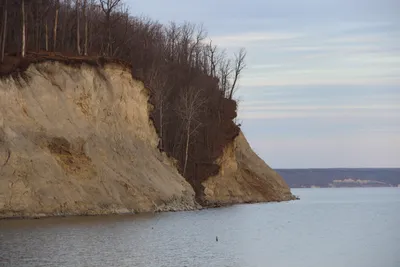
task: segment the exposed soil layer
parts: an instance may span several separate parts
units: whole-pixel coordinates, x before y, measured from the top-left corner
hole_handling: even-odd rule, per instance
[[[190,210],[199,208],[192,188],[178,172],[175,162],[157,149],[158,137],[149,116],[151,106],[148,105],[148,91],[141,82],[133,79],[130,70],[118,64],[109,63],[100,68],[86,64],[87,61],[73,60],[73,67],[63,61],[40,59],[41,63],[32,61],[24,72],[26,79],[21,79],[20,73],[0,79],[0,217],[26,217],[121,213],[179,210]]]

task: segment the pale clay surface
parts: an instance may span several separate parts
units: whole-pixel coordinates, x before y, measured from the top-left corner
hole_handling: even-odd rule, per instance
[[[193,189],[177,171],[172,161],[158,151],[157,146],[158,138],[153,126],[149,123],[148,98],[147,91],[141,82],[133,80],[128,70],[116,65],[109,65],[103,70],[87,66],[73,68],[57,63],[44,63],[30,66],[26,73],[31,77],[28,83],[20,78],[19,82],[9,78],[0,82],[0,217],[116,213],[164,210],[184,210],[197,208]]]
[[[288,186],[281,176],[273,170],[260,158],[254,152],[247,141],[242,132],[232,143],[225,147],[223,155],[218,161],[219,165],[221,166],[219,174],[203,182],[204,189],[206,199],[210,202],[214,202],[222,204],[228,204],[254,202],[277,201],[283,201],[292,200],[293,197]]]
[[[26,217],[66,215],[102,214],[176,210],[192,210],[200,207],[195,201],[193,189],[177,171],[173,161],[157,150],[158,137],[149,119],[148,92],[141,82],[132,79],[130,72],[119,65],[111,64],[102,69],[86,66],[76,68],[57,63],[47,62],[30,66],[26,73],[30,76],[28,80],[8,78],[0,81],[0,217]],[[251,149],[241,133],[233,143],[225,148],[224,154],[219,161],[222,167],[220,173],[204,182],[206,199],[210,201],[228,204],[232,203],[287,200],[291,198],[290,191],[283,179],[267,166]]]

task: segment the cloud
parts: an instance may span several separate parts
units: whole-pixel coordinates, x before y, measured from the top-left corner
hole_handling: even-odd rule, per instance
[[[376,119],[383,118],[396,120],[400,120],[400,116],[399,112],[390,111],[382,112],[356,112],[349,110],[345,111],[326,112],[310,111],[297,111],[293,112],[287,111],[280,111],[276,112],[266,111],[254,111],[256,112],[239,111],[238,118],[242,120],[261,119],[267,120],[270,119],[293,119],[316,118],[334,119],[349,120],[354,120],[362,118]]]
[[[358,133],[342,135],[337,134],[306,138],[292,138],[288,137],[276,138],[253,139],[250,143],[259,155],[274,168],[301,168],[320,167],[324,168],[345,167],[399,167],[400,161],[400,136],[394,133],[380,132],[365,132],[363,133]]]
[[[283,119],[318,118],[335,119],[350,120],[364,118],[369,118],[374,119],[379,118],[383,118],[395,120],[400,120],[400,105],[392,103],[387,103],[383,102],[379,103],[372,103],[358,104],[354,103],[336,104],[338,102],[318,104],[318,99],[315,99],[314,103],[306,102],[286,101],[251,101],[248,103],[244,102],[238,106],[238,117],[241,119]]]
[[[259,65],[255,65],[249,67],[252,69],[271,69],[282,68],[285,66],[282,64],[263,64]]]
[[[376,29],[380,29],[390,27],[393,25],[390,19],[388,22],[387,18],[382,18],[379,20],[372,20],[368,21],[364,20],[349,20],[339,21],[335,23],[336,27],[335,27],[339,32],[340,33],[344,33],[342,32],[349,33],[360,32],[360,31],[364,32],[365,31],[369,32],[372,30]]]
[[[379,51],[382,48],[378,45],[374,45],[376,46],[363,44],[351,45],[332,45],[322,44],[320,45],[312,45],[290,46],[284,46],[279,48],[279,50],[283,51],[294,52],[323,52],[326,54],[330,53],[329,54],[337,52],[342,54],[345,53],[359,53]]]
[[[364,119],[390,119],[393,125],[400,120],[400,87],[383,87],[347,86],[343,87],[333,86],[316,86],[312,87],[306,86],[302,87],[294,86],[279,86],[277,87],[265,88],[262,94],[259,89],[254,90],[250,89],[248,94],[248,98],[239,102],[238,109],[239,118],[248,120],[261,119],[290,119],[319,118],[332,119],[336,118],[344,121]],[[259,96],[255,99],[251,94]]]
[[[265,106],[278,105],[282,108],[282,105],[288,104],[292,104],[293,102],[293,100],[283,99],[279,99],[281,100],[261,100],[245,101],[239,102],[238,107],[239,105],[239,109],[250,108],[256,108],[261,106],[261,107]],[[284,95],[286,93],[282,91],[280,95]],[[280,94],[275,94],[278,95]]]
[[[400,85],[400,77],[367,77],[363,78],[343,77],[324,77],[313,76],[309,75],[305,75],[302,77],[294,77],[289,74],[282,73],[282,74],[274,76],[270,78],[266,78],[261,76],[252,79],[246,78],[241,80],[240,85],[249,87],[274,86],[296,85],[300,86],[305,85],[313,86],[311,85],[318,85],[322,86],[327,85],[335,85],[339,86],[344,85]]]
[[[377,64],[389,66],[389,67],[396,66],[400,69],[400,52],[398,56],[396,53],[386,53],[382,52],[384,53],[373,53],[358,55],[354,55],[354,54],[344,59],[344,61],[351,63],[366,64],[371,64],[369,65]]]
[[[378,44],[382,42],[382,39],[388,39],[387,36],[382,36],[381,34],[377,34],[359,35],[353,34],[351,35],[343,35],[341,36],[328,39],[326,42],[332,44],[342,44],[361,43]]]
[[[260,101],[258,106],[253,104],[251,105],[242,104],[238,109],[246,112],[251,111],[283,111],[281,110],[289,111],[328,111],[337,110],[344,111],[342,110],[353,111],[365,110],[369,111],[372,110],[376,111],[383,110],[400,110],[400,105],[379,105],[375,104],[369,105],[356,105],[352,106],[348,105],[309,105],[311,106],[303,105],[294,105],[284,106],[273,104],[268,101],[264,103]]]
[[[347,85],[391,84],[400,85],[400,49],[397,45],[400,41],[400,32],[393,29],[382,32],[371,27],[369,31],[354,32],[350,35],[347,31],[339,32],[322,32],[310,29],[297,33],[273,34],[269,36],[268,33],[246,33],[220,38],[221,46],[247,46],[248,54],[247,63],[248,67],[241,80],[241,86],[298,85]]]
[[[236,34],[232,35],[215,36],[211,38],[215,44],[225,47],[229,47],[246,46],[250,45],[256,42],[272,42],[287,41],[302,37],[302,34],[296,33],[274,32],[245,32]]]

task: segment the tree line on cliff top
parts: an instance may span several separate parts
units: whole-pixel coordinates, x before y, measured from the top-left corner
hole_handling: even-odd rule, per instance
[[[154,105],[151,116],[160,139],[159,148],[178,160],[180,173],[193,185],[200,200],[203,192],[201,182],[208,177],[218,173],[219,167],[215,162],[222,153],[224,147],[238,135],[239,129],[235,122],[237,105],[233,98],[242,71],[245,66],[245,50],[241,49],[231,58],[227,57],[226,53],[213,44],[202,27],[188,23],[178,24],[172,22],[167,25],[163,25],[146,17],[133,17],[121,0],[3,0],[0,5],[2,9],[1,30],[1,63],[10,55],[21,57],[29,56],[28,52],[59,52],[67,56],[100,56],[122,59],[132,64],[134,76],[142,80],[151,92],[150,102]]]

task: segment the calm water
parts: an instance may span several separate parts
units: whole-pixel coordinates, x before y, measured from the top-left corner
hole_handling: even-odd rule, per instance
[[[60,218],[35,220],[0,220],[0,266],[184,266],[277,267],[281,266],[312,267],[400,267],[400,188],[361,188],[359,189],[296,189],[292,191],[302,200],[285,203],[244,205],[193,212],[168,213],[152,215]],[[219,243],[214,239],[219,236]]]

